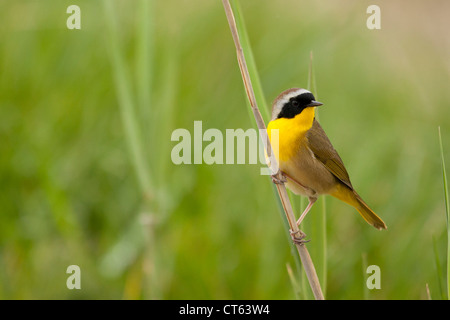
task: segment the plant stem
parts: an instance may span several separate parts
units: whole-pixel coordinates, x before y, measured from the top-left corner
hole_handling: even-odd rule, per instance
[[[440,127],[438,127],[441,158],[442,167],[443,181],[444,193],[445,207],[447,227],[447,284],[447,299],[450,300],[450,211],[449,204],[448,187],[444,155],[442,140]]]
[[[151,176],[146,163],[143,145],[141,137],[140,127],[135,114],[135,105],[132,92],[131,81],[126,69],[125,60],[121,52],[118,40],[118,27],[114,15],[113,4],[109,1],[104,0],[103,3],[106,10],[107,24],[109,30],[110,44],[110,52],[118,101],[121,113],[121,117],[124,125],[126,140],[127,140],[139,184],[145,198],[148,199],[153,196],[153,188]]]
[[[326,196],[321,196],[315,209],[320,207],[320,213],[313,214],[310,220],[310,224],[311,230],[307,230],[307,232],[312,231],[313,234],[320,234],[321,236],[317,241],[315,248],[311,253],[315,260],[318,267],[319,278],[322,284],[325,297],[326,295],[327,267],[327,249],[326,216]],[[317,89],[316,80],[313,62],[313,53],[311,50],[310,54],[310,58],[307,89],[311,91],[317,100],[321,101],[318,96]],[[315,118],[319,121],[319,110],[316,108]]]
[[[364,281],[367,275],[368,262],[367,259],[367,253],[363,253],[362,256],[362,268],[363,290],[363,294],[364,300],[369,300],[369,289],[368,289],[366,281]]]
[[[258,108],[257,103],[248,70],[236,25],[235,19],[230,5],[229,0],[222,0],[231,32],[236,48],[238,61],[243,81],[253,114],[264,144],[266,152],[270,157],[270,167],[273,173],[282,179],[282,173],[278,169],[275,157],[273,156],[271,144],[267,136],[267,130],[264,121]],[[299,243],[295,242],[296,246],[311,288],[316,299],[320,301],[324,299],[316,272],[312,261],[308,251],[304,243]],[[298,228],[286,188],[284,184],[275,184],[283,207],[290,227],[290,231],[294,234],[302,234]]]

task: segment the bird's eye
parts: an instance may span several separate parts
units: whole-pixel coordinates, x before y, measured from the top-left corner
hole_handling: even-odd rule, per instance
[[[293,107],[298,107],[299,106],[299,102],[297,100],[293,100],[291,103]]]

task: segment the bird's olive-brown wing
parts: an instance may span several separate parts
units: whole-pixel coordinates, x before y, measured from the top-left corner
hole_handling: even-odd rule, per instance
[[[309,148],[314,154],[317,159],[325,165],[325,166],[333,175],[350,188],[353,189],[349,176],[341,159],[337,152],[332,145],[326,134],[323,129],[318,122],[314,119],[313,125],[307,133],[307,138],[309,142]]]

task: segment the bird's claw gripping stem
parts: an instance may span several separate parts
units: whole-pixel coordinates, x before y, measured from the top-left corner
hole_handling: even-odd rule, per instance
[[[272,181],[273,183],[278,184],[283,184],[287,182],[287,180],[283,173],[280,171],[276,173],[272,175],[271,174]]]
[[[291,230],[289,231],[291,236],[292,241],[296,244],[298,244],[302,245],[311,241],[312,240],[304,240],[304,239],[306,236],[307,235],[300,230],[294,231]]]

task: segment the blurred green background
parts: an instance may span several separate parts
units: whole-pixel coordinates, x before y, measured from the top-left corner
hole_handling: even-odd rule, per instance
[[[202,0],[152,1],[104,1],[0,0],[0,299],[296,299],[286,266],[296,269],[275,195],[268,178],[259,175],[260,165],[173,165],[170,159],[172,130],[180,127],[192,131],[194,120],[203,120],[203,129],[252,128],[235,51],[221,1]],[[367,225],[354,209],[331,197],[327,198],[327,265],[326,296],[330,299],[427,299],[427,283],[433,299],[440,299],[445,288],[444,277],[446,248],[446,224],[437,126],[441,126],[446,159],[450,163],[450,74],[449,1],[402,1],[277,1],[241,0],[240,4],[268,105],[283,89],[307,86],[309,55],[313,50],[318,100],[325,104],[320,110],[320,121],[346,165],[356,189],[389,226],[382,233]],[[381,270],[381,290],[367,290],[364,265],[377,264]],[[66,268],[73,263],[81,267],[81,290],[66,289]],[[373,3],[381,6],[381,30],[368,30],[366,8]],[[73,3],[81,7],[81,30],[68,30],[66,8]],[[313,255],[320,235],[309,232],[309,249]],[[320,210],[316,207],[306,220]]]

